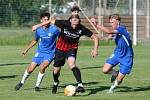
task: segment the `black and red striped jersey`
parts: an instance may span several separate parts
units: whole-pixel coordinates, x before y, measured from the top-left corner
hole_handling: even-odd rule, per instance
[[[86,36],[91,37],[93,33],[88,29],[82,25],[80,23],[79,26],[75,29],[74,30],[71,26],[71,24],[69,20],[56,20],[55,23],[55,25],[61,29],[60,36],[58,39],[56,47],[58,47],[56,48],[63,51],[67,51],[73,48],[78,48],[78,42],[81,36],[85,35]]]

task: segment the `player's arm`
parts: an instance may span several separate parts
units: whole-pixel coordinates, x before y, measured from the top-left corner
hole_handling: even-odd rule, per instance
[[[102,31],[107,33],[110,34],[116,34],[116,30],[110,29],[107,28],[101,25],[96,25],[96,27]]]
[[[97,24],[95,19],[93,18],[90,19],[91,23],[93,23],[93,25],[94,25],[99,29],[104,32],[108,33],[109,34],[115,34],[116,32],[116,30],[110,29],[109,29],[101,25],[99,25]]]
[[[36,43],[37,45],[37,42],[34,38],[29,45],[28,45],[26,49],[22,51],[22,54],[23,56],[26,55],[26,54],[30,48],[31,49]]]
[[[94,33],[90,31],[90,30],[83,26],[82,25],[82,29],[84,34],[85,35],[89,37],[93,40],[94,44],[93,50],[92,50],[91,54],[94,58],[98,55],[98,51],[99,41],[98,36]]]
[[[94,32],[91,37],[91,40],[92,38],[94,42],[94,46],[92,51],[91,54],[94,58],[98,55],[99,40],[98,37]]]
[[[36,45],[39,39],[38,31],[37,29],[34,35],[34,38],[27,47],[23,52],[22,50],[22,55],[24,56],[28,51],[30,49],[35,45]]]
[[[54,24],[55,23],[55,19],[53,19],[51,20],[45,21],[39,24],[32,26],[32,31],[34,31],[39,27],[49,24]]]

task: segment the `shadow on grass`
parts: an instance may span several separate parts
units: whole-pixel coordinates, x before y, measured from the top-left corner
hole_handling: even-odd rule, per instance
[[[103,67],[104,66],[96,66],[94,67],[84,67],[79,69],[99,69]]]
[[[19,65],[30,64],[28,63],[9,63],[5,64],[0,64],[0,66],[6,66],[15,65]]]
[[[73,84],[69,83],[71,84],[60,84],[58,87],[58,89],[63,89],[68,85],[72,85],[77,86],[77,84]],[[52,90],[52,85],[49,87],[43,87],[45,88],[41,87],[40,90],[40,91],[51,90]],[[89,85],[94,85],[99,83],[97,82],[87,82],[89,83],[84,83],[84,85],[85,87]],[[23,89],[26,90],[33,90],[35,88],[26,88],[28,89]],[[57,92],[60,93],[64,93],[62,92]]]
[[[95,85],[99,83],[100,82],[87,82],[89,83],[84,83],[84,84],[86,91],[86,92],[82,94],[78,94],[78,92],[76,96],[87,96],[96,94],[106,90],[109,90],[110,86],[93,86]],[[150,91],[150,86],[140,87],[134,87],[134,88],[126,86],[121,86],[123,87],[117,87],[115,91],[116,92],[131,92],[146,91]],[[62,84],[58,86],[58,91],[57,94],[61,94],[64,92],[62,90],[60,91],[59,89],[63,89],[68,85],[64,84]],[[48,87],[46,87],[42,88],[41,86],[40,91],[46,91],[47,90],[51,92],[52,88],[52,86]],[[34,90],[34,88],[29,88],[27,89],[23,89],[26,90]],[[71,84],[74,85],[75,87],[75,84]],[[86,93],[88,94],[85,94]]]
[[[131,87],[123,86],[125,87],[117,87],[116,92],[134,92],[145,91],[150,91],[150,86],[138,87],[133,88]],[[87,96],[96,94],[101,91],[109,90],[110,86],[98,86],[94,87],[96,86],[91,87],[93,86],[89,87],[85,90],[87,91],[91,91],[89,93],[85,95],[81,95],[82,96]],[[121,89],[119,90],[117,91],[117,89]],[[79,96],[80,96],[80,95],[79,95]]]
[[[96,86],[98,87],[92,86],[94,87],[91,87],[87,89],[85,90],[87,91],[91,91],[87,94],[83,96],[87,96],[91,95],[96,94],[101,91],[107,90],[111,87],[107,86]]]
[[[18,75],[10,75],[8,76],[0,76],[1,81],[2,80],[7,79],[14,78]]]
[[[143,87],[137,87],[133,88],[129,87],[118,87],[119,89],[123,88],[123,90],[116,91],[119,92],[132,92],[145,91],[150,91],[150,86],[145,86]]]

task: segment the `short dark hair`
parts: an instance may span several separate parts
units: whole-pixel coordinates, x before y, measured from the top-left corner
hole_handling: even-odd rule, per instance
[[[75,18],[80,19],[79,15],[72,15],[71,14],[70,19]]]
[[[76,11],[80,12],[81,11],[79,7],[78,6],[74,6],[71,8],[71,12]]]
[[[48,12],[44,13],[41,13],[40,16],[41,20],[42,18],[47,16],[49,20],[50,16],[50,13],[46,13]]]
[[[119,14],[113,14],[109,16],[109,19],[115,19],[119,21],[121,21],[121,18]]]

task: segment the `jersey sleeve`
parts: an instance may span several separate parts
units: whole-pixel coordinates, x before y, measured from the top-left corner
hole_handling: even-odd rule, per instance
[[[37,42],[39,40],[39,36],[37,30],[36,31],[34,35],[34,38]]]
[[[67,21],[68,20],[55,20],[55,25],[60,28],[63,28],[65,25]]]
[[[93,35],[93,32],[86,28],[87,27],[82,26],[82,30],[84,35],[90,37]]]

